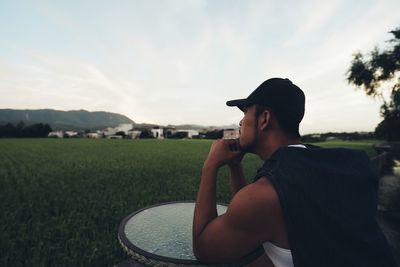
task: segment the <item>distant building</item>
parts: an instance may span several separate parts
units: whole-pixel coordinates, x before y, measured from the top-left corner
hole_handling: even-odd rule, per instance
[[[178,130],[177,133],[179,135],[183,137],[183,138],[187,138],[192,139],[194,137],[199,136],[199,131],[195,130],[191,130],[189,129],[187,130]]]
[[[130,130],[129,130],[127,134],[128,138],[133,139],[139,139],[142,132],[141,130],[136,130],[132,129]]]
[[[89,138],[98,139],[103,137],[101,133],[88,133],[85,135]]]
[[[239,129],[225,129],[223,132],[223,139],[235,139],[239,138],[240,134],[240,133]]]
[[[112,128],[113,127],[109,127],[101,131],[101,134],[107,137],[116,135],[116,133],[120,132],[124,132],[125,135],[128,135],[128,132],[133,128],[133,124],[121,124],[116,127]]]
[[[162,128],[155,128],[151,129],[152,134],[154,138],[159,139],[164,139],[164,132]]]
[[[133,128],[133,124],[121,124],[113,129],[117,130],[115,131],[118,132],[124,132],[127,136],[128,134],[128,132]]]
[[[170,138],[173,137],[176,133],[177,132],[176,128],[172,127],[168,127],[170,128],[165,128],[163,129],[164,133],[164,137],[166,138]]]
[[[69,137],[74,137],[78,136],[78,132],[72,131],[66,131],[65,134]]]
[[[64,135],[63,131],[52,131],[54,132],[50,132],[48,135],[48,137],[50,137],[63,138],[64,136]]]
[[[101,131],[101,134],[107,137],[107,136],[111,136],[116,134],[117,132],[118,131],[114,128],[109,127]]]

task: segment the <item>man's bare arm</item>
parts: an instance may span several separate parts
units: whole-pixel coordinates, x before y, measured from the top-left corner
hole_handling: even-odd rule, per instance
[[[218,169],[213,166],[209,166],[205,164],[202,171],[201,179],[196,201],[194,213],[193,226],[193,249],[196,255],[197,249],[197,244],[196,240],[198,240],[201,234],[207,225],[214,219],[218,216],[216,206],[216,181],[217,177]]]
[[[247,185],[247,181],[246,181],[242,167],[240,163],[238,164],[233,164],[229,165],[230,175],[230,186],[232,198],[240,189]]]
[[[268,240],[272,240],[276,229],[275,220],[275,204],[277,200],[277,196],[273,194],[270,188],[260,188],[258,185],[250,184],[238,192],[233,198],[226,213],[222,215],[214,217],[209,221],[200,219],[205,217],[205,212],[200,209],[195,210],[194,230],[197,223],[205,223],[194,232],[193,241],[194,255],[203,262],[215,263],[232,262],[240,259],[253,251],[264,242]]]
[[[240,151],[233,151],[230,147],[231,144],[235,144],[237,142],[220,139],[214,142],[211,147],[209,154],[203,166],[200,184],[196,200],[193,223],[193,249],[196,255],[199,239],[202,233],[207,226],[211,222],[218,216],[216,208],[216,181],[219,168],[228,163],[235,164],[234,159],[238,158],[242,156]],[[235,163],[240,163],[240,160]]]
[[[252,184],[248,186],[243,186],[234,196],[225,214],[218,216],[216,208],[216,182],[218,170],[222,165],[232,165],[236,160],[243,156],[240,151],[233,151],[229,149],[230,141],[224,140],[218,140],[213,143],[208,156],[204,164],[194,213],[193,228],[193,248],[195,256],[200,260],[206,262],[229,262],[240,258],[257,248],[264,240],[271,240],[275,227],[274,223],[275,205],[277,198],[275,194],[271,193],[270,187],[263,187],[256,184]],[[237,188],[243,185],[244,177],[240,171],[236,181]]]

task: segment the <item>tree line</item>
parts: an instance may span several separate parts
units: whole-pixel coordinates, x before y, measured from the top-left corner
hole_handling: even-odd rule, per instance
[[[373,132],[327,132],[329,133],[314,134],[310,134],[302,135],[301,137],[301,141],[305,143],[322,142],[329,140],[329,138],[351,141],[370,139],[376,139],[377,137],[375,133]]]
[[[7,137],[11,138],[18,137],[47,137],[48,135],[52,130],[49,124],[38,123],[29,125],[25,125],[23,122],[19,122],[19,123],[15,125],[11,123],[7,123],[2,125],[0,123],[0,137]]]

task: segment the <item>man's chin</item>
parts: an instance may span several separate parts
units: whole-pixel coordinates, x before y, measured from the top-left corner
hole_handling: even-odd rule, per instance
[[[244,142],[242,142],[239,138],[239,143],[240,149],[242,152],[249,153],[253,153],[253,148],[252,144],[248,144]]]

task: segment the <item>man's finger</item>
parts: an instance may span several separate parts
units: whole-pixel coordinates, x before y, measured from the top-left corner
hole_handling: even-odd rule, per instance
[[[229,147],[231,151],[238,151],[240,150],[240,146],[238,140],[236,139],[234,140],[230,140],[229,143]]]

